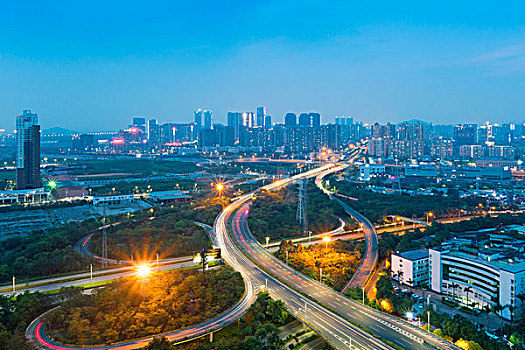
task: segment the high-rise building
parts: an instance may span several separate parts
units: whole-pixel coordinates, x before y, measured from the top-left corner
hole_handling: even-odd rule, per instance
[[[295,127],[297,124],[297,117],[295,113],[287,113],[285,116],[285,127]]]
[[[194,111],[194,120],[197,130],[197,131],[203,129],[211,129],[212,127],[212,111],[210,110],[206,110],[198,109]]]
[[[147,130],[148,132],[147,136],[148,140],[149,145],[156,145],[160,144],[161,132],[160,126],[158,123],[157,119],[150,119],[148,122]]]
[[[203,115],[204,113],[204,129],[208,129],[206,130],[212,129],[212,111],[210,110],[204,110]]]
[[[301,126],[320,127],[320,114],[318,113],[313,112],[309,113],[301,113],[299,117],[299,125]]]
[[[320,127],[321,123],[321,118],[320,113],[312,112],[314,113],[309,113],[310,121],[310,125],[313,127]]]
[[[266,108],[264,107],[257,107],[256,110],[256,126],[260,127],[264,127],[266,112]]]
[[[38,124],[38,118],[37,114],[33,114],[30,110],[24,110],[22,116],[17,116],[16,122],[17,144],[17,159],[16,163],[17,171],[17,189],[34,189],[40,187],[40,127]]]
[[[462,125],[457,125],[454,129],[454,139],[457,146],[478,144],[478,135],[477,128],[478,128],[477,124],[464,124]]]
[[[234,140],[237,141],[239,140],[241,128],[252,128],[256,122],[254,120],[256,115],[252,112],[227,112],[227,118],[228,126],[233,127],[234,133]]]
[[[264,127],[268,129],[272,128],[272,117],[270,115],[266,115],[265,118],[264,123]]]
[[[299,126],[311,126],[310,119],[310,117],[308,113],[302,113],[299,115],[298,122]]]
[[[135,127],[139,129],[144,133],[146,133],[147,132],[146,127],[146,119],[142,117],[134,117],[132,121],[132,127]]]
[[[196,126],[196,127],[199,131],[204,125],[203,115],[203,111],[200,109],[198,109],[194,111],[194,122]]]

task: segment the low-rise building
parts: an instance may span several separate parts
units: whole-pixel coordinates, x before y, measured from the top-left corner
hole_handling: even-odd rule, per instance
[[[422,285],[427,285],[429,278],[429,251],[425,249],[419,249],[410,251],[398,253],[392,253],[391,258],[391,265],[392,277],[402,283],[411,286]]]
[[[158,191],[149,193],[149,198],[153,201],[157,203],[175,203],[190,202],[193,197],[181,191],[177,190],[168,190],[166,191]]]
[[[14,190],[10,191],[0,191],[0,204],[29,203],[41,203],[49,200],[50,193],[43,188],[39,188],[35,189]]]
[[[363,164],[359,166],[360,174],[359,176],[361,180],[367,181],[370,180],[371,176],[375,176],[377,175],[384,174],[385,172],[385,165],[383,164]]]
[[[92,201],[93,205],[97,206],[104,205],[115,205],[134,202],[134,196],[133,194],[129,194],[127,195],[121,195],[99,196],[94,196],[92,197]]]

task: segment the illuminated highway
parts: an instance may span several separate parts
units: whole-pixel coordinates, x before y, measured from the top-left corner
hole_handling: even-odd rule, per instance
[[[372,223],[364,216],[350,207],[350,206],[338,198],[334,196],[322,186],[322,180],[327,175],[334,172],[334,169],[330,169],[318,175],[315,180],[317,187],[327,194],[331,199],[337,201],[342,206],[346,213],[354,218],[360,225],[363,231],[365,240],[365,250],[363,254],[363,260],[351,279],[343,289],[343,293],[350,288],[361,287],[366,287],[367,283],[376,267],[378,256],[377,247],[378,249],[378,235]],[[337,171],[343,170],[345,166],[338,166]]]
[[[372,332],[405,349],[428,349],[425,341],[440,349],[458,349],[457,347],[404,321],[361,305],[293,270],[268,252],[254,239],[249,230],[246,217],[249,213],[249,203],[252,193],[241,197],[225,209],[216,222],[217,236],[221,238],[220,246],[230,259],[235,263],[234,267],[253,282],[264,285],[263,279],[268,281],[268,287],[273,298],[282,299],[286,305],[299,319],[303,319],[304,303],[307,303],[307,313],[306,322],[315,330],[337,348],[348,349],[349,337],[352,337],[352,349],[362,349],[391,348],[387,345],[379,341],[353,325],[347,319],[358,323]],[[267,191],[302,177],[311,177],[319,174],[331,166],[327,166],[264,187]],[[227,230],[230,215],[232,235],[238,245],[257,265],[243,255],[231,240]]]
[[[86,346],[79,347],[60,344],[54,341],[47,336],[45,330],[45,317],[46,313],[34,320],[26,330],[26,337],[42,349],[63,350],[78,350],[82,349],[101,350],[105,349],[120,350],[124,350],[139,349],[144,347],[156,336],[163,335],[176,344],[193,340],[219,330],[236,321],[245,314],[256,299],[256,292],[253,285],[248,283],[248,279],[244,279],[246,292],[241,300],[223,313],[200,324],[187,328],[134,340],[126,341],[121,343],[110,345]],[[166,262],[173,259],[167,259],[159,261],[164,264],[159,267],[159,270],[165,270],[194,265],[196,264],[192,261],[188,261],[186,257],[182,257],[187,260],[182,262]],[[209,232],[213,242],[217,242],[213,229],[207,225],[199,224]],[[61,287],[57,284],[49,286],[34,288],[41,291],[45,288],[50,288],[57,289]],[[131,271],[122,272],[122,277],[128,277],[137,272],[133,270]],[[99,277],[102,279],[114,279],[120,277],[115,275]],[[90,279],[86,280],[75,281],[74,283],[89,283]],[[125,269],[129,271],[129,268],[119,268],[119,270]],[[72,282],[67,282],[69,287]]]
[[[252,257],[266,268],[270,267],[269,271],[273,273],[271,267],[276,266],[272,256],[251,237],[251,244],[247,244],[245,237],[241,232],[247,232],[246,217],[247,202],[252,198],[252,193],[241,197],[236,201],[228,206],[217,218],[215,226],[219,245],[222,249],[222,257],[237,270],[254,286],[263,288],[267,286],[273,298],[282,300],[290,312],[294,314],[299,320],[305,320],[308,325],[335,347],[341,349],[348,349],[351,341],[353,349],[392,349],[391,347],[376,339],[346,320],[291,288],[260,268],[243,253],[239,249],[228,233],[228,228],[231,216],[231,229],[236,240],[244,250],[248,251]],[[278,271],[282,277],[295,281],[300,281],[299,274],[289,268],[286,272]],[[284,180],[264,187],[269,190],[282,185],[291,180]],[[313,289],[317,282],[306,281],[306,285],[301,284],[299,289],[303,291],[308,284]],[[320,294],[329,295],[330,291],[320,291]],[[252,249],[263,252],[262,256]],[[317,171],[305,173],[315,175]]]

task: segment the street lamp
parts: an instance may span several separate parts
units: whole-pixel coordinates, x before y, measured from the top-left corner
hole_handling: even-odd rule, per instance
[[[222,192],[224,189],[224,185],[221,183],[217,183],[215,187],[219,194],[219,197],[222,198]]]
[[[434,214],[431,212],[427,212],[426,220],[427,226],[429,223],[429,217],[432,217]]]
[[[327,251],[327,246],[329,241],[330,243],[330,238],[329,236],[325,236],[324,235],[323,240],[325,243],[325,254]]]
[[[266,239],[266,248],[268,251],[269,247],[269,243],[270,237],[267,236]]]
[[[142,282],[142,287],[143,304],[145,301],[145,283],[147,279],[151,272],[151,268],[150,266],[145,264],[142,264],[138,266],[137,270],[137,274],[139,278]]]

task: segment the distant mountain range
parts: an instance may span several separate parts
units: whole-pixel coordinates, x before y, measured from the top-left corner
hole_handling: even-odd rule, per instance
[[[62,134],[63,135],[67,135],[78,134],[78,132],[63,128],[59,127],[53,127],[53,128],[42,130],[42,134],[45,135],[58,135]]]

